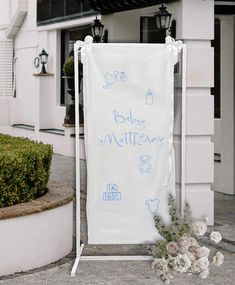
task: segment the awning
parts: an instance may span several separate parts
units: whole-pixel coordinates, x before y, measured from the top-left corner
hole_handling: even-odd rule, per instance
[[[144,8],[150,6],[161,4],[163,2],[160,0],[89,0],[92,4],[94,10],[98,11],[102,14],[109,14],[117,12],[141,8]],[[176,0],[167,0],[166,3],[173,2]]]

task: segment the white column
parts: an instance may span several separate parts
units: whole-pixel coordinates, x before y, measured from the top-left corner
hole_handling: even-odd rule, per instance
[[[214,52],[211,46],[211,41],[214,37],[214,1],[208,0],[182,0],[178,5],[178,12],[176,16],[177,26],[177,38],[183,40],[187,45],[187,78],[186,125],[186,200],[190,203],[194,219],[201,219],[206,216],[209,220],[209,224],[214,224],[214,193],[211,189],[211,184],[214,178],[214,146],[211,140],[214,130],[214,116],[213,97],[210,92],[210,88],[214,85]],[[176,111],[175,143],[177,168],[176,169],[176,180],[178,192],[180,188],[180,129],[179,124],[180,114]],[[180,95],[180,88],[176,92],[176,103],[181,100]]]

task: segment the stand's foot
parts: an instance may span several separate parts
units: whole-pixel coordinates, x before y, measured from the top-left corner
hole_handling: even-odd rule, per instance
[[[74,264],[71,271],[71,276],[74,277],[75,277],[77,268],[80,261],[81,256],[84,246],[84,244],[81,244],[80,249],[81,250],[77,250],[77,256],[75,260]]]

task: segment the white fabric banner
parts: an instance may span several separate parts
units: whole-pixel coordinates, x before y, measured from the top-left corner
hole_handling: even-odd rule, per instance
[[[170,191],[174,196],[175,187],[174,174],[173,130],[173,72],[178,52],[179,46],[169,39],[167,44],[83,44],[82,53],[82,60],[84,67],[84,97],[85,119],[85,141],[87,160],[87,204],[88,244],[123,244],[150,243],[160,237],[154,226],[153,215],[159,214],[168,219],[167,197]]]

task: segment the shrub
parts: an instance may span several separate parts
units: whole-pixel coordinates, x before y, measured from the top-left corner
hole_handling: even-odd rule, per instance
[[[46,186],[49,178],[49,173],[52,155],[52,146],[34,142],[24,138],[14,137],[0,134],[0,207],[10,206],[11,205],[28,201],[39,197],[47,192]]]
[[[73,77],[74,75],[74,59],[75,58],[71,57],[69,58],[65,61],[65,62],[63,66],[63,72],[65,76],[69,76]]]

